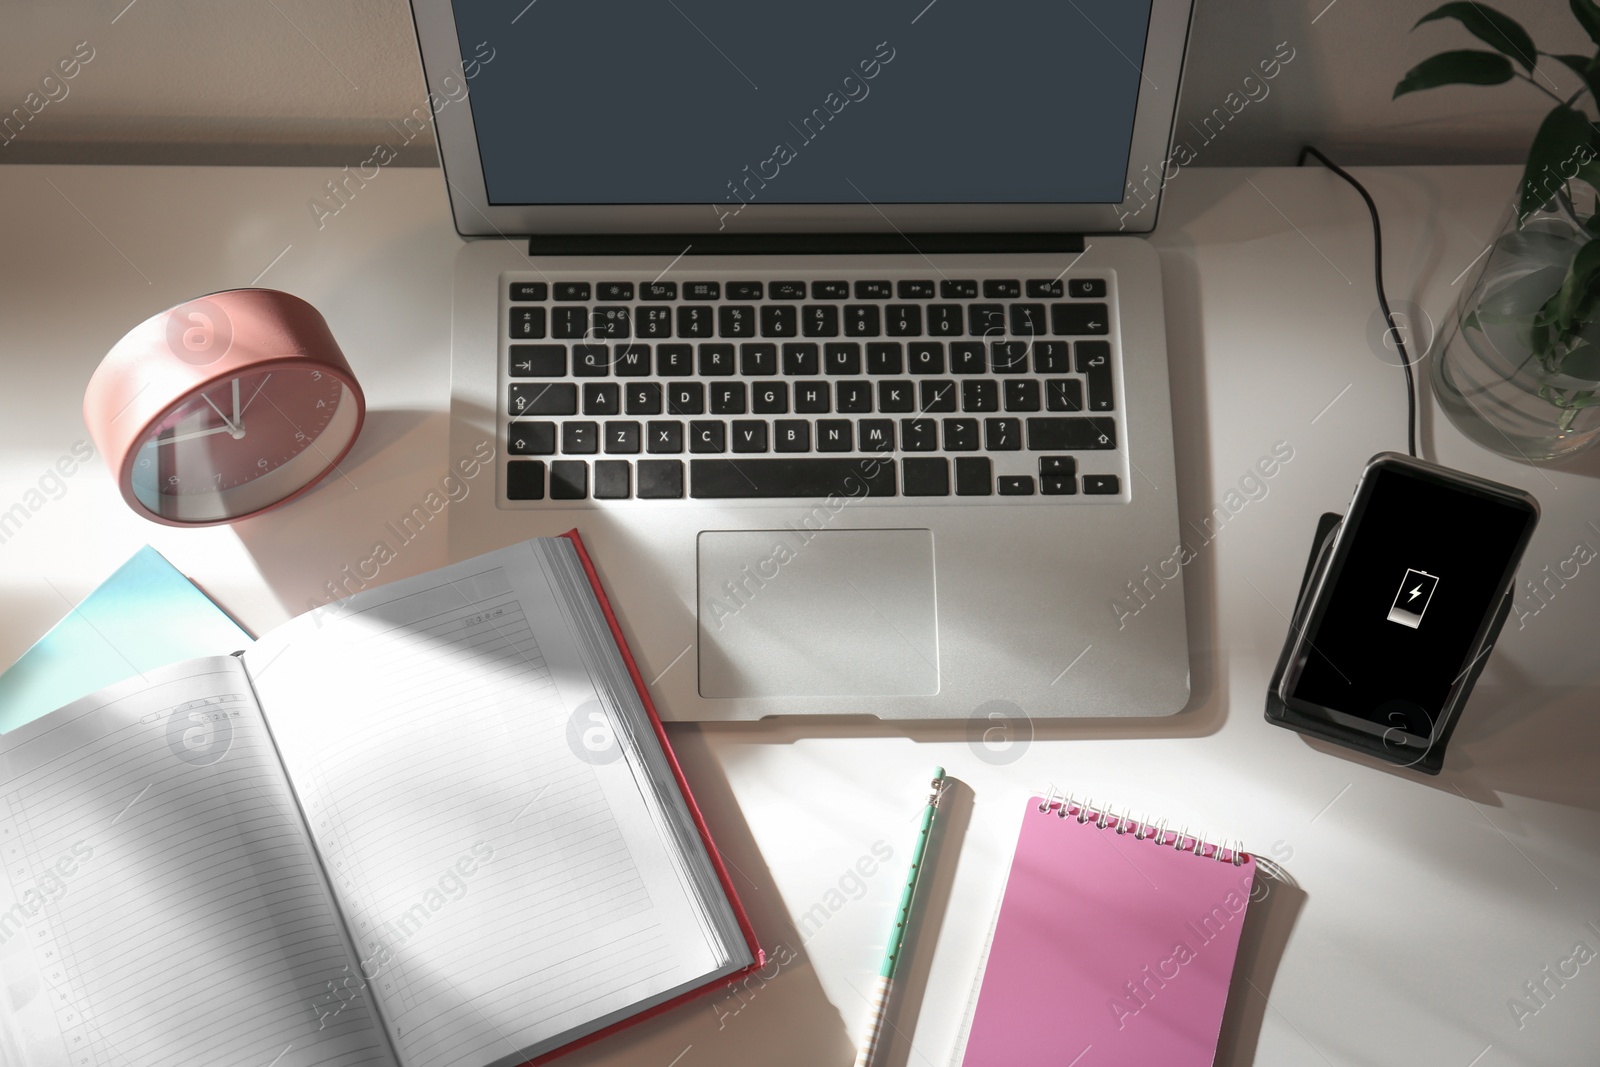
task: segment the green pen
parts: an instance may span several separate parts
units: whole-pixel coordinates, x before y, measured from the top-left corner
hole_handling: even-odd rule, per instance
[[[875,1055],[892,991],[894,979],[920,876],[934,818],[947,781],[943,767],[936,767],[931,783],[932,790],[923,813],[918,837],[914,847],[911,865],[896,914],[895,924],[890,934],[872,1000],[872,1017],[869,1030],[855,1062],[855,1067],[870,1067]]]

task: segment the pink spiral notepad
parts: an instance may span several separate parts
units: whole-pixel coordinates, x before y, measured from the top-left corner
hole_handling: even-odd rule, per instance
[[[1241,930],[1251,894],[1256,862],[1245,853],[1217,847],[1159,825],[1118,817],[1054,797],[1033,797],[1025,814],[960,1062],[965,1067],[1202,1067],[1213,1063]]]

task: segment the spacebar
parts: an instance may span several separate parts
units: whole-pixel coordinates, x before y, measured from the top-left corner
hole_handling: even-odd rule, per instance
[[[703,499],[862,496],[895,496],[897,485],[895,463],[891,458],[809,458],[691,459],[690,464],[690,497]]]

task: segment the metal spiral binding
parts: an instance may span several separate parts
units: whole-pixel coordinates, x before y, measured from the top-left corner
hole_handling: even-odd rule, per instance
[[[1186,824],[1168,840],[1167,819],[1155,822],[1134,816],[1126,807],[1121,815],[1115,814],[1108,804],[1096,809],[1092,797],[1079,802],[1072,794],[1061,792],[1051,785],[1037,807],[1042,815],[1054,811],[1059,819],[1074,818],[1080,824],[1093,823],[1097,830],[1112,829],[1119,835],[1133,834],[1135,840],[1146,841],[1201,857],[1242,866],[1248,854],[1243,851],[1243,841],[1236,841],[1232,848],[1208,842],[1190,833]]]

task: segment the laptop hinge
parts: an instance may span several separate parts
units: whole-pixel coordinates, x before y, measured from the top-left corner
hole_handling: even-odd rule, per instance
[[[937,233],[881,234],[877,233],[717,234],[693,235],[669,234],[586,234],[533,236],[529,240],[530,256],[594,255],[741,255],[870,254],[1081,253],[1084,249],[1083,234],[1050,232],[943,232]]]

